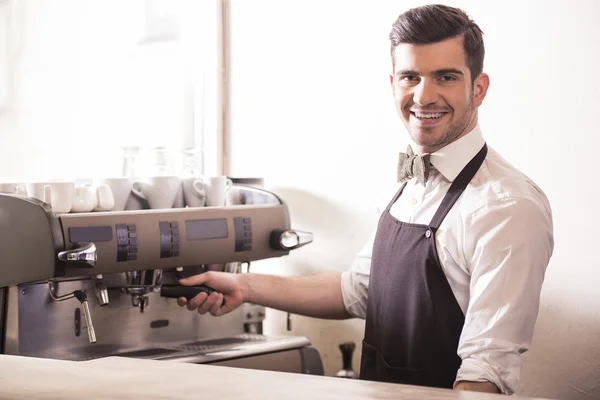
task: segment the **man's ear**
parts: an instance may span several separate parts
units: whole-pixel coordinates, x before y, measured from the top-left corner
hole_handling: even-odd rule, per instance
[[[474,102],[476,107],[479,107],[483,102],[487,93],[489,87],[490,81],[489,76],[485,73],[481,73],[475,80],[473,84],[474,88]]]

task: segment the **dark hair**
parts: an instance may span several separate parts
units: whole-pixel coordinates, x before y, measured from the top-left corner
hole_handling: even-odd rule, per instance
[[[472,81],[482,73],[485,52],[482,31],[476,23],[463,11],[457,8],[437,4],[435,5],[427,5],[411,9],[400,15],[393,25],[390,34],[392,62],[394,63],[393,53],[396,46],[402,43],[411,44],[428,44],[437,43],[452,38],[461,36],[463,40],[463,47],[465,51],[467,65],[470,71]]]

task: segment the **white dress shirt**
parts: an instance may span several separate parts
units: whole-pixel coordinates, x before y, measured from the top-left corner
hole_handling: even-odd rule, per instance
[[[554,244],[551,208],[545,195],[537,185],[505,160],[488,145],[487,157],[463,193],[446,216],[436,234],[436,244],[440,262],[453,293],[465,316],[465,323],[458,346],[458,355],[463,359],[455,381],[491,381],[505,394],[513,394],[518,386],[521,369],[521,354],[527,350],[531,341],[538,312],[541,287]],[[431,154],[432,169],[425,187],[413,178],[409,181],[400,197],[390,210],[391,215],[400,221],[419,224],[429,224],[454,179],[481,148],[485,142],[478,125],[474,130],[454,142]],[[375,231],[356,257],[351,268],[342,274],[342,293],[345,307],[354,317],[365,318],[372,251]]]

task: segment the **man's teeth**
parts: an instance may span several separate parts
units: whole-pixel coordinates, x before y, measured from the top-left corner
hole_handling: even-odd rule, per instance
[[[445,114],[443,113],[428,113],[414,112],[415,116],[420,119],[433,119],[440,118]]]

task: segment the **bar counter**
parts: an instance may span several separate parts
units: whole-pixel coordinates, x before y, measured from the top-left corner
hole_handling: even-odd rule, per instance
[[[86,361],[66,361],[18,356],[0,355],[0,399],[47,399],[78,400],[113,399],[199,399],[214,400],[239,399],[258,400],[305,399],[309,400],[328,399],[351,400],[355,399],[464,400],[493,400],[507,397],[500,395],[439,389],[328,377],[217,366],[115,357],[109,357]],[[526,397],[510,396],[511,399],[533,399]]]

